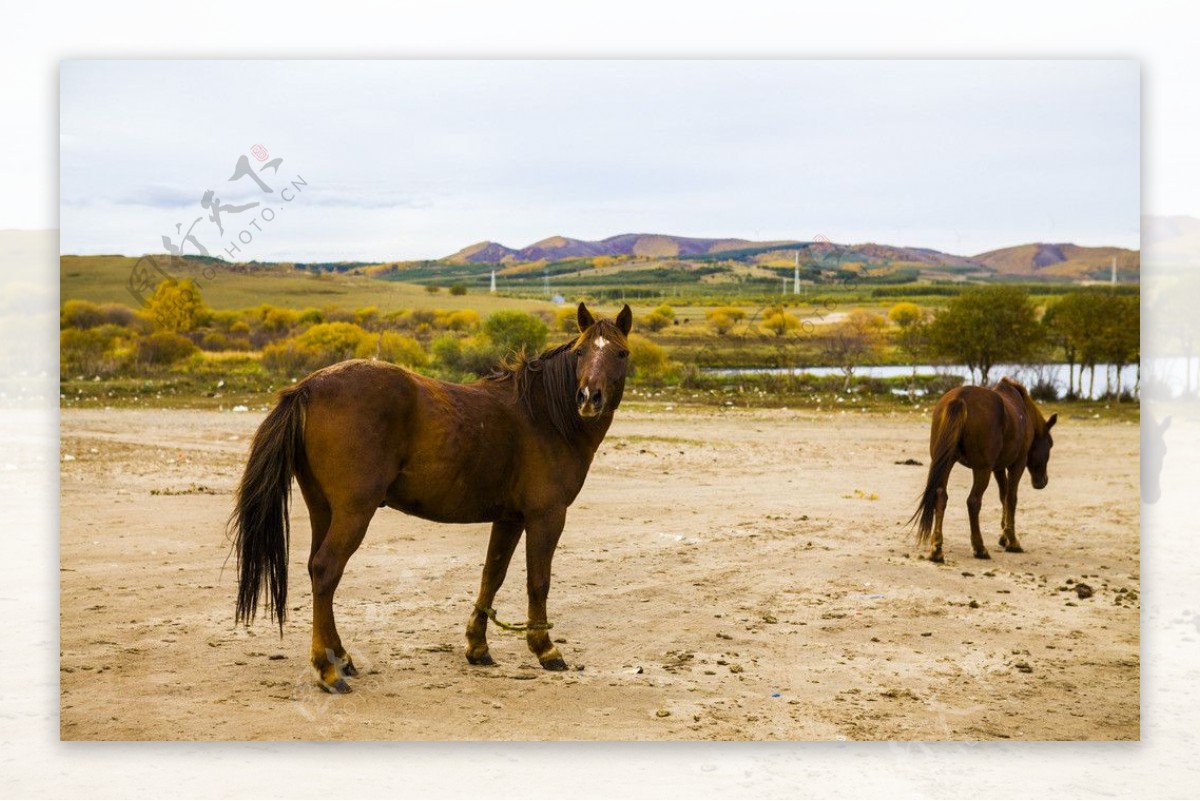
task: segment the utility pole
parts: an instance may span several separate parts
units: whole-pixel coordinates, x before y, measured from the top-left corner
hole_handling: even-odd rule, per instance
[[[800,276],[799,269],[800,253],[798,249],[795,252],[795,265],[794,269],[793,292],[794,295],[800,295]]]
[[[1114,255],[1111,259],[1111,277],[1110,282],[1112,286],[1116,286],[1117,278],[1116,258]]]
[[[490,292],[494,294],[497,290],[496,283],[496,272],[494,268],[491,272]]]

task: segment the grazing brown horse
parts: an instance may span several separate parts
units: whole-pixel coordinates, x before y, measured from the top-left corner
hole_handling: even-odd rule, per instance
[[[918,522],[918,541],[923,544],[932,539],[931,561],[943,562],[942,522],[947,501],[946,484],[955,462],[973,470],[974,482],[967,501],[974,557],[982,559],[991,558],[982,540],[979,521],[981,500],[992,476],[996,478],[1003,507],[1001,546],[1010,552],[1022,552],[1015,529],[1018,484],[1027,467],[1034,489],[1043,489],[1048,483],[1047,467],[1053,442],[1050,431],[1057,421],[1057,414],[1045,419],[1022,384],[1005,377],[993,388],[968,386],[956,388],[946,393],[934,406],[930,443],[931,464],[920,504],[909,523]]]
[[[581,302],[576,313],[581,334],[571,342],[499,369],[492,377],[466,386],[429,379],[385,362],[352,360],[320,370],[284,392],[255,435],[231,520],[240,569],[236,618],[249,624],[254,618],[262,589],[282,631],[286,608],[289,489],[294,475],[311,515],[312,539],[308,567],[313,593],[312,661],[322,687],[334,693],[351,690],[344,678],[357,673],[334,625],[333,597],[348,560],[361,543],[375,511],[384,505],[432,521],[446,523],[493,523],[479,593],[466,627],[466,657],[472,665],[494,665],[486,639],[487,619],[496,619],[492,604],[522,533],[527,533],[528,615],[525,629],[528,646],[546,670],[565,670],[566,662],[549,638],[546,608],[552,557],[564,526],[566,511],[581,490],[593,458],[622,399],[628,360],[632,312],[626,305],[614,320],[596,319]]]

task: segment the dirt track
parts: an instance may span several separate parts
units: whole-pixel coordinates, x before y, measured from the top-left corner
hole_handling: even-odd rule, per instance
[[[970,473],[959,467],[951,479],[944,566],[922,561],[905,527],[926,469],[897,463],[912,458],[928,463],[924,416],[776,411],[623,407],[572,510],[555,561],[549,611],[563,655],[578,671],[545,673],[517,636],[488,632],[497,668],[468,667],[461,650],[486,545],[488,526],[438,526],[381,509],[336,596],[339,629],[361,671],[351,696],[331,697],[318,690],[307,664],[311,597],[304,565],[308,544],[307,514],[297,492],[293,519],[290,618],[282,637],[263,619],[247,630],[233,626],[234,573],[222,531],[247,446],[262,412],[63,410],[61,485],[61,736],[65,739],[967,739],[1136,739],[1139,735],[1139,583],[1138,426],[1062,419],[1046,490],[1036,493],[1024,479],[1017,524],[1027,554],[1009,554],[996,547],[1000,511],[994,488],[986,496],[982,517],[992,561],[971,558],[964,502]],[[519,552],[496,604],[502,620],[524,617],[524,570]],[[1095,590],[1087,600],[1066,589],[1078,581]]]

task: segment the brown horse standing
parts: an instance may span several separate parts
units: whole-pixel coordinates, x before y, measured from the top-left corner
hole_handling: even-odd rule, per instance
[[[948,391],[934,406],[930,443],[931,462],[927,482],[919,507],[908,523],[918,522],[918,541],[923,544],[932,539],[931,561],[943,562],[942,522],[947,500],[946,486],[949,475],[956,461],[973,470],[974,481],[967,500],[974,556],[981,559],[991,558],[982,540],[979,519],[981,500],[993,474],[996,478],[1003,507],[1001,546],[1010,552],[1023,552],[1014,529],[1018,485],[1024,472],[1028,467],[1034,489],[1043,489],[1048,483],[1047,467],[1053,442],[1050,431],[1056,422],[1057,414],[1045,420],[1024,386],[1006,377],[993,388],[961,387]]]
[[[357,673],[334,625],[333,597],[348,560],[360,545],[376,509],[388,506],[428,520],[446,523],[493,523],[479,593],[466,627],[466,657],[471,664],[494,665],[486,639],[487,619],[521,534],[525,531],[528,587],[527,645],[547,670],[565,670],[566,662],[549,638],[546,608],[552,557],[564,525],[566,511],[581,489],[593,458],[623,397],[632,314],[627,305],[614,320],[596,320],[581,302],[577,312],[580,334],[575,340],[501,370],[490,378],[466,386],[433,380],[384,362],[353,360],[320,370],[284,392],[255,435],[231,520],[240,564],[236,619],[249,623],[254,618],[262,589],[282,631],[286,608],[289,489],[294,475],[311,515],[312,541],[308,565],[314,597],[311,659],[323,688],[336,693],[351,690],[344,678]]]

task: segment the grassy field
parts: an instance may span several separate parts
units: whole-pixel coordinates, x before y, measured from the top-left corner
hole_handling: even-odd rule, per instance
[[[484,316],[501,309],[544,310],[553,308],[543,288],[541,273],[531,274],[518,283],[502,275],[498,294],[486,291],[490,269],[476,265],[429,264],[371,278],[358,272],[306,272],[287,265],[254,265],[249,267],[184,260],[171,274],[196,280],[206,304],[217,310],[253,307],[263,303],[294,309],[335,307],[350,310],[374,305],[382,312],[413,308],[474,309]],[[897,302],[908,301],[929,309],[944,306],[964,285],[951,283],[917,283],[886,285],[835,280],[803,286],[800,294],[782,293],[783,281],[753,284],[707,283],[682,270],[675,280],[642,263],[617,273],[599,269],[590,281],[576,276],[565,286],[554,280],[556,265],[550,264],[551,294],[561,294],[568,303],[583,300],[596,303],[602,311],[628,302],[639,314],[666,302],[675,308],[681,322],[703,322],[706,307],[729,305],[744,308],[749,314],[771,304],[783,304],[797,316],[821,319],[832,313],[862,307],[881,314]],[[127,286],[137,259],[124,256],[74,256],[61,256],[61,298],[137,305]],[[1039,282],[1026,287],[1039,304],[1050,303],[1073,289],[1076,285]],[[446,287],[458,281],[468,288],[466,295],[450,295]],[[1137,284],[1118,286],[1118,292],[1138,292]],[[158,265],[170,265],[170,256],[154,256]],[[426,290],[431,283],[440,286],[436,294]]]
[[[499,309],[519,309],[529,311],[554,308],[544,301],[506,297],[476,292],[454,297],[444,288],[436,294],[430,294],[424,286],[396,281],[384,281],[360,276],[332,273],[310,274],[279,266],[261,266],[245,272],[235,272],[222,265],[213,265],[206,278],[201,263],[184,260],[182,269],[172,272],[172,276],[196,280],[206,305],[218,310],[246,308],[265,303],[287,308],[328,307],[351,309],[375,306],[382,312],[413,308],[474,309],[484,316]],[[61,298],[106,303],[138,304],[126,286],[137,259],[123,256],[68,256],[61,256]],[[164,266],[170,263],[169,256],[158,256],[155,261]]]

